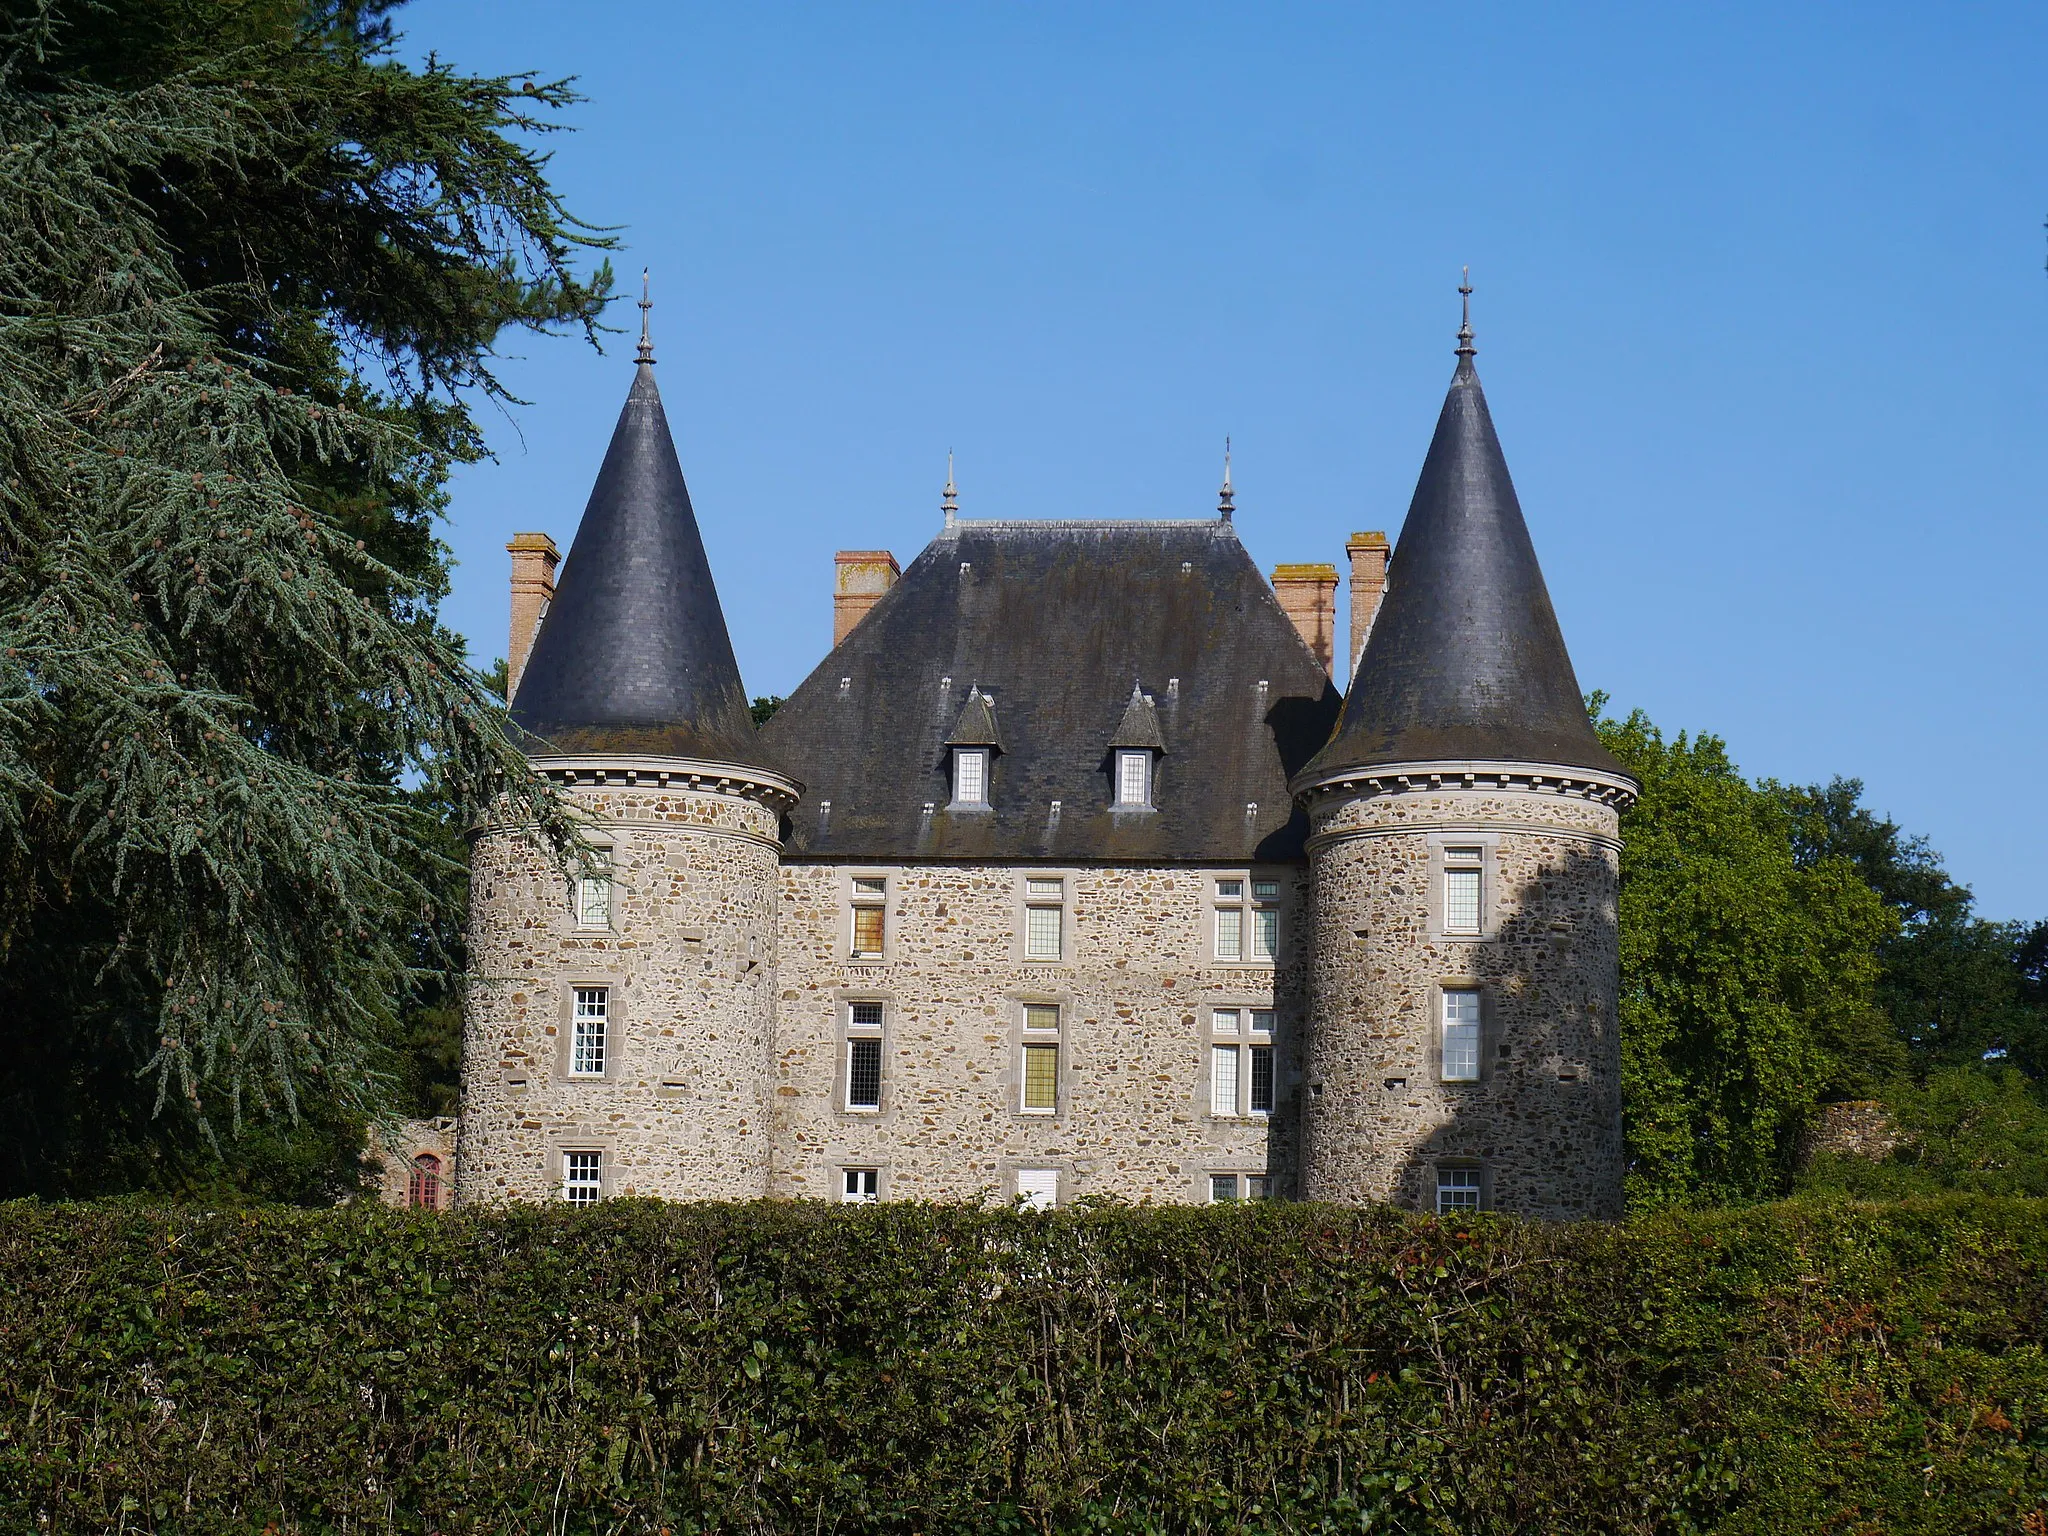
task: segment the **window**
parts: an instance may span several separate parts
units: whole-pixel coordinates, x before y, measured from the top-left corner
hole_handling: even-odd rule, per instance
[[[601,1151],[569,1151],[564,1154],[564,1174],[563,1199],[571,1205],[588,1205],[597,1203],[601,1194]]]
[[[953,753],[954,767],[953,800],[956,805],[979,806],[987,804],[989,754],[986,748],[955,748]]]
[[[1277,955],[1280,886],[1277,880],[1256,880],[1249,882],[1252,892],[1247,903],[1245,879],[1233,877],[1215,880],[1215,954],[1218,959],[1232,961],[1248,959],[1270,963]]]
[[[854,1002],[849,1005],[847,1050],[846,1109],[857,1111],[872,1111],[880,1108],[881,1098],[883,1004],[876,1002]]]
[[[1020,1107],[1026,1113],[1052,1114],[1058,1108],[1059,1030],[1059,1009],[1050,1005],[1027,1005],[1024,1011],[1024,1036],[1022,1044],[1022,1090]]]
[[[441,1203],[441,1161],[434,1154],[422,1153],[413,1159],[408,1192],[408,1206],[439,1210]]]
[[[1445,849],[1444,894],[1444,925],[1446,933],[1475,935],[1481,932],[1481,851],[1477,846]]]
[[[1119,807],[1149,807],[1151,798],[1151,780],[1152,755],[1149,751],[1135,750],[1121,750],[1117,752],[1116,803]]]
[[[1252,940],[1252,955],[1254,959],[1271,960],[1277,952],[1278,907],[1279,886],[1277,881],[1253,881]]]
[[[1209,1195],[1211,1203],[1230,1203],[1242,1200],[1261,1201],[1271,1199],[1272,1181],[1268,1174],[1211,1173],[1209,1177]]]
[[[1253,1114],[1272,1114],[1274,1106],[1274,1053],[1271,1044],[1253,1044],[1248,1047],[1249,1064],[1248,1109]]]
[[[1026,914],[1025,951],[1027,958],[1059,960],[1062,956],[1064,880],[1034,877],[1026,880]]]
[[[874,1168],[849,1168],[844,1169],[842,1202],[850,1204],[876,1203],[878,1199],[879,1170]]]
[[[886,879],[882,877],[855,877],[852,882],[852,922],[851,953],[854,958],[882,958],[884,950]]]
[[[1481,1182],[1480,1169],[1469,1168],[1439,1168],[1437,1176],[1437,1213],[1444,1215],[1466,1210],[1477,1211],[1481,1206]]]
[[[1211,1114],[1219,1116],[1235,1116],[1240,1113],[1239,1074],[1240,1047],[1235,1044],[1215,1043],[1211,1049]]]
[[[1442,1076],[1445,1081],[1476,1081],[1479,1077],[1480,1015],[1480,995],[1476,989],[1447,989],[1443,991],[1443,1025]]]
[[[575,883],[575,916],[578,927],[607,928],[611,919],[611,891],[609,855],[600,855],[593,859],[589,874],[579,877]]]
[[[608,987],[579,987],[574,990],[570,1076],[604,1076],[607,1063]]]
[[[1026,1210],[1048,1210],[1057,1205],[1059,1177],[1057,1169],[1018,1169],[1016,1177],[1016,1190],[1019,1201]]]

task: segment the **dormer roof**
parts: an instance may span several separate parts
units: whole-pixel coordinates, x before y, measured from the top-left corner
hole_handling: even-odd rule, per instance
[[[1142,749],[1163,753],[1165,746],[1154,701],[1144,694],[1141,687],[1134,684],[1132,694],[1109,744],[1111,748]]]
[[[970,691],[951,733],[947,736],[946,745],[954,747],[969,747],[984,746],[1000,752],[1002,748],[1000,733],[995,717],[994,701],[974,686]]]
[[[583,752],[650,754],[759,765],[761,756],[721,607],[654,377],[654,365],[645,345],[640,363],[517,690],[509,715],[530,753]]]
[[[1543,763],[1627,775],[1593,730],[1464,335],[1458,363],[1391,562],[1385,596],[1353,678],[1336,734],[1301,777],[1304,782],[1332,770],[1400,763],[1495,761]]]

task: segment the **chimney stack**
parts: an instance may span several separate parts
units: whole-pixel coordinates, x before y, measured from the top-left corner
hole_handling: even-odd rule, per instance
[[[1384,531],[1354,532],[1345,546],[1350,565],[1350,647],[1347,680],[1356,676],[1358,664],[1384,592],[1391,551]]]
[[[556,544],[545,532],[518,533],[506,547],[512,558],[510,622],[507,656],[507,702],[516,691],[540,624],[555,593],[555,575],[560,557]]]
[[[833,613],[833,643],[836,647],[898,579],[901,569],[890,551],[842,551],[835,553],[835,587]]]
[[[1332,668],[1335,621],[1335,600],[1339,579],[1336,566],[1328,563],[1275,565],[1270,579],[1280,605],[1326,673]]]

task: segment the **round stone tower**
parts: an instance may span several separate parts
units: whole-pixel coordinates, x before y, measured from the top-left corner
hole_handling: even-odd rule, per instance
[[[518,682],[510,715],[536,769],[567,789],[601,858],[565,876],[525,827],[484,826],[474,839],[457,1199],[461,1204],[653,1195],[673,1199],[761,1198],[768,1189],[774,1028],[779,827],[800,789],[762,760],[692,507],[654,380],[654,361],[644,333],[636,376],[553,597]]]
[[[1387,588],[1333,739],[1292,783],[1309,814],[1314,916],[1303,1134],[1303,1197],[1352,1204],[1385,1201],[1443,1213],[1478,1207],[1556,1219],[1618,1216],[1622,1202],[1617,920],[1619,817],[1637,786],[1593,732],[1475,372],[1469,320],[1459,334],[1458,365],[1395,552]]]

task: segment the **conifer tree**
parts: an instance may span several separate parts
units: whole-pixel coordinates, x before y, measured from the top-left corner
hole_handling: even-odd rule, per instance
[[[579,255],[610,243],[561,207],[532,140],[573,97],[564,85],[403,66],[392,53],[386,4],[237,0],[45,0],[0,22],[0,52],[0,1193],[163,1186],[166,1148],[311,1110],[347,1126],[379,1105],[377,1061],[461,875],[435,805],[533,818],[568,857],[574,829],[502,734],[500,706],[436,616],[448,559],[434,532],[448,466],[483,452],[465,400],[504,395],[490,371],[493,343],[507,327],[595,329],[611,274],[577,275]]]

